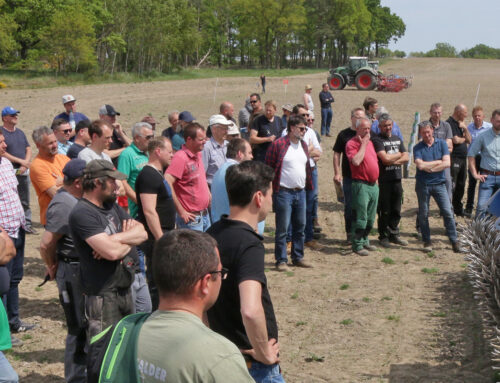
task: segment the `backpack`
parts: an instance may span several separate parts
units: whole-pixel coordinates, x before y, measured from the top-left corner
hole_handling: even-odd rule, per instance
[[[135,313],[122,318],[117,324],[109,327],[91,339],[87,360],[87,383],[105,383],[118,382],[123,383],[134,382],[139,382],[139,374],[137,366],[137,341],[140,330],[144,322],[150,315],[150,313]]]

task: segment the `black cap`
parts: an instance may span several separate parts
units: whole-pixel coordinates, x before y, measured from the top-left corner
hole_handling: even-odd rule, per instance
[[[86,168],[86,161],[85,161],[81,159],[75,158],[66,163],[66,164],[62,171],[66,180],[71,179],[76,179],[82,177],[84,173],[84,169]]]
[[[89,162],[86,166],[84,173],[86,178],[92,179],[101,177],[105,177],[105,176],[120,180],[126,180],[127,176],[123,173],[116,170],[114,166],[110,161],[102,159],[97,159]]]
[[[113,106],[106,104],[102,106],[101,106],[99,110],[99,115],[107,115],[111,116],[120,115],[120,113],[115,110]]]

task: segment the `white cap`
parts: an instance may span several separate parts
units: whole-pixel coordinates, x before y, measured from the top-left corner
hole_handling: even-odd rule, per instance
[[[240,131],[236,123],[232,121],[229,121],[230,123],[228,130],[227,135],[233,135],[240,134]]]
[[[72,96],[74,95],[67,94],[69,95],[64,95],[62,98],[62,103],[65,104],[72,101],[76,101],[76,99]]]
[[[209,120],[209,126],[216,125],[218,124],[223,125],[229,126],[233,123],[227,119],[226,118],[226,117],[220,114],[215,114],[217,115],[212,115]]]

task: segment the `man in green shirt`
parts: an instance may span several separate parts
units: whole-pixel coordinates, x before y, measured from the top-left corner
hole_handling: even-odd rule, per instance
[[[158,288],[160,297],[159,309],[150,316],[141,328],[138,339],[137,352],[138,367],[142,383],[173,382],[180,383],[255,382],[249,374],[242,355],[236,346],[224,337],[209,329],[202,320],[206,312],[217,300],[222,281],[227,275],[227,270],[222,268],[216,242],[206,233],[185,229],[169,231],[157,241],[153,257],[153,276]]]
[[[134,124],[132,131],[133,143],[125,149],[123,151],[119,156],[117,170],[127,175],[127,180],[122,181],[128,198],[129,213],[132,218],[136,218],[138,212],[137,199],[135,191],[135,184],[138,174],[147,163],[148,161],[147,148],[149,140],[153,138],[154,134],[151,125],[145,122],[141,122]]]

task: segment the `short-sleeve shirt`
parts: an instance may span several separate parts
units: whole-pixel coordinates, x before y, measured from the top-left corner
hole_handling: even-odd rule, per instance
[[[68,150],[66,154],[70,159],[78,158],[78,154],[86,147],[77,143],[73,143],[69,149]]]
[[[171,140],[172,142],[172,147],[174,151],[179,151],[185,143],[185,140],[180,133],[175,133]]]
[[[83,113],[75,112],[73,114],[75,125],[79,123],[80,121],[85,120],[89,120],[89,118],[85,115]],[[67,122],[70,122],[70,117],[68,113],[64,112],[54,117],[54,120],[58,119],[62,119]]]
[[[467,154],[467,144],[464,142],[460,144],[457,144],[453,143],[453,150],[451,154],[451,157],[458,158],[466,158]],[[465,137],[464,136],[462,129],[460,129],[458,121],[456,121],[451,115],[447,120],[447,121],[451,128],[453,136],[457,136],[461,138]]]
[[[56,247],[56,252],[58,259],[67,258],[78,261],[78,254],[75,248],[69,227],[69,217],[70,213],[78,201],[77,198],[72,195],[66,190],[64,188],[60,188],[49,204],[46,215],[47,221],[45,228],[49,232],[59,234],[63,236],[58,240]]]
[[[267,285],[267,280],[264,270],[264,262],[265,250],[262,242],[263,238],[245,222],[229,219],[224,215],[220,220],[211,226],[207,231],[217,242],[222,266],[229,269],[227,278],[222,283],[218,299],[214,305],[207,313],[211,329],[217,332],[236,344],[239,349],[248,349],[252,348],[245,330],[241,316],[239,288],[240,283],[250,280],[259,282],[262,287],[261,301],[265,316],[268,335],[269,339],[273,338],[278,339],[278,329],[273,307]]]
[[[181,149],[174,154],[171,163],[166,172],[176,178],[174,185],[174,190],[179,201],[183,208],[188,212],[196,212],[205,210],[209,206],[210,196],[208,186],[206,179],[205,170],[203,165],[201,152],[194,154],[184,145]]]
[[[9,160],[3,157],[0,157],[0,226],[4,228],[8,235],[13,238],[17,238],[20,228],[25,226],[25,215],[19,196],[17,187],[18,183],[12,164]]]
[[[228,141],[224,140],[222,145],[217,142],[212,136],[205,144],[202,153],[202,158],[204,166],[206,173],[207,183],[211,186],[213,177],[217,171],[226,161],[226,156]]]
[[[402,141],[398,136],[392,135],[389,137],[380,134],[372,138],[372,140],[376,154],[384,150],[387,154],[402,153],[407,152]],[[379,177],[379,182],[389,181],[396,180],[400,180],[402,177],[401,165],[384,165],[379,157],[379,168],[380,172]]]
[[[399,127],[395,121],[393,121],[392,132],[392,136],[397,136],[402,140],[400,141],[404,142],[404,138],[401,132]],[[371,127],[371,133],[372,131],[374,135],[380,134],[379,122],[378,120],[374,120]]]
[[[88,163],[93,160],[98,159],[103,159],[112,162],[112,161],[109,155],[103,152],[100,154],[98,154],[93,150],[89,147],[82,149],[78,154],[78,158],[85,160],[87,164]]]
[[[468,155],[473,157],[479,154],[481,154],[480,168],[486,170],[495,172],[500,171],[500,133],[497,133],[493,128],[489,128],[474,140],[469,149]]]
[[[25,159],[26,157],[26,148],[31,146],[28,141],[24,132],[18,128],[15,128],[13,132],[6,129],[2,126],[1,129],[5,139],[5,143],[7,144],[7,153],[18,158]],[[18,163],[13,162],[12,166],[16,169],[22,166]]]
[[[351,139],[356,136],[356,131],[349,127],[339,132],[338,137],[337,135],[336,141],[333,147],[333,151],[342,154],[342,158],[341,162],[342,168],[342,176],[345,178],[352,178],[349,161],[346,154],[346,148],[347,142]]]
[[[281,137],[283,129],[282,120],[278,116],[274,116],[273,122],[270,122],[264,114],[257,116],[252,122],[251,129],[257,131],[257,137],[269,137],[273,135],[277,138]],[[264,162],[267,150],[271,144],[271,142],[264,142],[266,143],[256,144],[253,147],[253,152],[254,160]]]
[[[135,188],[138,204],[138,211],[137,220],[144,225],[150,239],[154,238],[147,224],[146,218],[143,209],[140,194],[153,194],[157,196],[156,201],[156,211],[158,215],[163,232],[175,229],[175,224],[176,212],[171,190],[168,183],[160,172],[151,166],[145,165],[137,177],[135,184]]]
[[[349,161],[353,181],[355,179],[372,183],[376,182],[379,176],[378,158],[375,151],[372,141],[369,141],[366,147],[364,158],[360,165],[356,166],[351,162],[353,157],[357,154],[361,146],[361,142],[356,138],[352,138],[346,145],[346,154]]]
[[[112,278],[121,260],[113,261],[103,259],[96,260],[93,255],[93,248],[85,241],[89,238],[95,235],[103,233],[110,235],[122,232],[122,221],[131,218],[122,208],[115,203],[113,203],[103,208],[97,206],[84,198],[82,198],[77,203],[71,213],[69,219],[69,224],[74,243],[77,249],[80,260],[80,275],[84,293],[91,295],[97,295],[104,288],[111,287]],[[138,259],[135,247],[132,247],[128,254],[135,260]]]
[[[53,158],[49,159],[41,158],[38,154],[32,162],[30,168],[30,178],[38,197],[38,201],[40,209],[40,221],[44,226],[46,223],[46,211],[49,204],[52,199],[47,192],[48,189],[56,185],[56,177],[63,177],[62,171],[67,162],[70,160],[66,155],[56,154]]]
[[[426,162],[428,162],[442,159],[444,155],[449,155],[448,147],[445,141],[440,139],[435,139],[432,145],[429,147],[425,142],[421,141],[413,148],[413,155],[415,160],[420,159]],[[444,170],[437,172],[430,173],[417,169],[416,174],[416,180],[425,184],[430,185],[443,183],[445,180]]]

